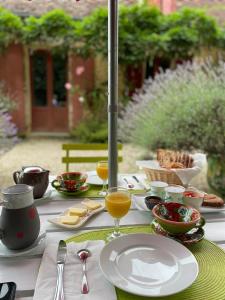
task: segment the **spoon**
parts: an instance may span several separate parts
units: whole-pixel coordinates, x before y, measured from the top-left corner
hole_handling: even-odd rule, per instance
[[[127,182],[129,181],[125,178],[122,179],[126,182],[128,190],[129,189],[133,189],[134,188],[134,184]]]
[[[82,267],[83,275],[82,282],[81,293],[83,294],[87,294],[89,291],[88,283],[87,279],[86,270],[86,262],[87,258],[91,256],[91,252],[87,249],[82,249],[77,252],[77,256],[78,256],[82,263]]]

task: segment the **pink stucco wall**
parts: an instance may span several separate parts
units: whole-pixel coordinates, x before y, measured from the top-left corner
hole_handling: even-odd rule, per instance
[[[17,109],[12,113],[13,120],[16,124],[21,132],[26,131],[25,118],[25,105],[24,101],[25,97],[24,82],[24,69],[23,46],[19,44],[13,44],[0,55],[0,81],[4,82],[6,90],[8,91],[10,95],[15,101],[17,105]]]
[[[176,9],[176,0],[148,0],[149,4],[152,5],[152,4],[158,6],[163,13],[165,14],[169,14],[175,11]]]

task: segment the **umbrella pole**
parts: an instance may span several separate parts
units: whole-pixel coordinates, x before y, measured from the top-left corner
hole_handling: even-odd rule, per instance
[[[108,0],[108,62],[108,137],[109,175],[109,187],[116,187],[117,185],[118,159],[117,146],[117,127],[118,105],[118,0]]]

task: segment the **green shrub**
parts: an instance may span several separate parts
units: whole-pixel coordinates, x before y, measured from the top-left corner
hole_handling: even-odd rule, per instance
[[[168,70],[164,73],[159,74],[155,79],[149,79],[145,84],[142,91],[134,97],[134,101],[129,104],[123,113],[119,123],[120,125],[120,135],[123,141],[129,141],[153,150],[159,147],[164,147],[176,149],[199,149],[204,151],[209,154],[225,155],[225,65],[222,61],[216,66],[209,60],[200,64],[195,63],[178,66],[176,70]]]
[[[107,122],[103,122],[99,123],[99,121],[95,119],[91,118],[93,119],[85,119],[84,121],[80,122],[78,126],[73,130],[71,134],[77,141],[87,143],[106,143],[108,138]]]

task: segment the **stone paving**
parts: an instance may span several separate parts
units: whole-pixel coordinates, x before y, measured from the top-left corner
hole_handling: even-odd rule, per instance
[[[65,166],[61,162],[61,158],[64,154],[60,146],[64,143],[73,143],[73,140],[60,138],[39,138],[35,138],[25,139],[7,152],[0,156],[0,188],[14,184],[12,177],[14,171],[21,169],[21,166],[34,165],[39,165],[42,167],[50,170],[51,174],[59,174],[65,171]],[[141,148],[134,145],[125,144],[122,152],[123,162],[119,164],[119,171],[123,173],[135,172],[139,172],[138,168],[135,164],[135,161],[142,159],[146,155],[146,151]],[[202,189],[207,189],[206,178],[206,167],[201,174],[195,178],[193,184]],[[96,166],[93,164],[73,164],[70,170],[73,171],[77,170],[84,171],[93,170]],[[77,152],[78,155],[82,155],[82,153]]]

